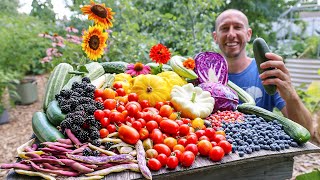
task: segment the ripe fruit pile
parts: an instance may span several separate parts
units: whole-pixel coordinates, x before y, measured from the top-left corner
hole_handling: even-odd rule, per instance
[[[236,111],[217,111],[206,118],[206,120],[208,120],[212,123],[212,127],[217,130],[218,128],[219,130],[223,123],[227,123],[242,122],[244,118],[243,115],[243,113]]]

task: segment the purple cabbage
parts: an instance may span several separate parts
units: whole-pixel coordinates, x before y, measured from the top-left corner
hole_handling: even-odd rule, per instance
[[[218,82],[224,85],[226,85],[228,81],[228,69],[227,62],[223,56],[218,53],[212,52],[202,52],[198,54],[194,57],[195,63],[195,67],[194,72],[198,75],[198,79],[199,83],[212,82],[216,83]]]
[[[215,100],[214,108],[213,112],[215,112],[219,110],[221,111],[230,110],[235,110],[239,102],[239,99],[237,93],[232,89],[231,88],[220,83],[217,83],[210,82],[206,83],[203,83],[199,84],[199,88],[200,86],[203,90],[208,91],[212,94],[211,95]]]

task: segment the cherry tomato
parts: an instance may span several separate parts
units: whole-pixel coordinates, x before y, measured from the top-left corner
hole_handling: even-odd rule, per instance
[[[150,169],[154,171],[156,171],[160,170],[162,166],[160,162],[158,162],[160,161],[154,158],[152,158],[148,160],[147,165],[149,168]]]
[[[102,97],[103,93],[103,90],[101,89],[95,89],[94,94],[94,98]]]
[[[159,114],[163,117],[168,117],[172,114],[173,110],[171,106],[169,105],[165,105],[161,106],[161,107],[159,111]]]
[[[212,147],[217,146],[217,143],[215,141],[211,141]]]
[[[110,122],[115,123],[123,123],[125,122],[125,118],[123,114],[117,111],[112,111],[114,112],[111,112],[109,116]]]
[[[106,99],[103,103],[105,109],[107,109],[112,110],[116,108],[116,104],[117,104],[115,99]]]
[[[164,136],[162,132],[158,129],[155,129],[151,132],[150,137],[152,140],[154,144],[156,144],[163,143],[164,139]]]
[[[108,119],[111,112],[111,110],[107,109],[102,110],[104,111],[105,118],[106,116]]]
[[[183,123],[186,124],[191,124],[191,120],[188,118],[182,118]]]
[[[143,140],[147,139],[149,136],[149,131],[145,128],[141,128],[139,131],[140,139]]]
[[[112,124],[109,124],[107,127],[107,129],[109,132],[110,133],[116,132],[116,126]]]
[[[98,102],[99,102],[103,103],[104,101],[102,97],[96,97],[94,100]]]
[[[123,141],[129,144],[133,145],[137,144],[136,143],[140,138],[140,136],[137,130],[132,127],[128,126],[124,124],[120,126],[118,130],[119,136]]]
[[[179,128],[179,126],[175,121],[171,120],[162,120],[160,123],[160,127],[162,131],[162,132],[170,134],[176,134],[178,132]]]
[[[118,82],[116,82],[113,84],[113,88],[117,89],[122,88],[122,83]]]
[[[114,99],[116,97],[116,93],[113,89],[109,88],[107,88],[103,90],[102,98],[105,100],[108,99]]]
[[[106,117],[100,120],[100,122],[102,127],[106,128],[110,123],[110,122],[109,118],[106,118]]]
[[[188,125],[186,124],[182,124],[179,128],[179,135],[181,136],[185,136],[189,134],[189,130],[190,130]]]
[[[148,149],[146,152],[146,157],[149,158],[157,158],[158,154],[158,152],[154,149]]]
[[[172,120],[177,120],[179,116],[179,113],[178,112],[174,112],[170,114],[168,118]]]
[[[187,139],[183,138],[180,138],[177,143],[180,144],[185,147],[187,144]]]
[[[126,94],[125,90],[123,88],[119,88],[117,89],[116,90],[116,91],[119,97],[120,96],[125,96]]]
[[[226,140],[222,140],[218,143],[218,147],[219,146],[223,149],[225,154],[229,154],[230,153],[232,149],[232,145],[227,141]]]
[[[194,133],[197,135],[198,139],[202,136],[206,135],[205,134],[205,130],[204,130],[200,129],[202,130],[198,130]]]
[[[142,108],[143,109],[151,106],[150,105],[150,104],[148,100],[143,100],[139,102]]]
[[[215,130],[212,128],[206,128],[205,130],[205,134],[210,140],[214,140],[213,139],[215,135]]]
[[[146,122],[150,121],[154,119],[154,114],[150,112],[144,112],[144,118],[146,121]]]
[[[171,152],[170,148],[166,145],[164,144],[156,144],[153,146],[153,150],[154,149],[160,154],[162,153],[166,155],[167,157],[170,156]]]
[[[125,106],[127,109],[127,105],[128,106],[133,104],[137,106],[139,111],[140,111],[142,110],[141,106],[138,102],[134,101],[132,101],[128,102]]]
[[[197,135],[193,134],[189,134],[186,139],[187,139],[186,144],[197,144],[198,140]]]
[[[137,102],[138,100],[138,95],[135,93],[129,93],[128,96],[128,100],[129,102],[133,101]]]
[[[173,155],[174,155],[178,158],[179,162],[182,154],[182,152],[180,150],[175,150],[173,151]]]
[[[127,116],[125,119],[125,122],[128,122],[132,124],[135,120],[136,121],[134,117]]]
[[[171,137],[168,137],[164,139],[164,144],[168,146],[172,152],[173,148],[173,147],[177,145],[177,140],[175,138]]]
[[[185,147],[184,146],[180,144],[176,144],[173,148],[173,152],[175,150],[179,150],[180,152],[184,152],[185,151]]]
[[[125,109],[126,108],[122,105],[118,105],[120,106],[116,106],[118,107],[116,108],[118,112],[123,112]]]
[[[155,115],[159,114],[159,112],[156,108],[152,107],[146,107],[148,108],[143,108],[143,112],[149,112]]]
[[[131,104],[127,106],[126,107],[125,109],[128,111],[128,115],[134,117],[139,110],[138,106],[134,104]]]
[[[160,109],[164,104],[164,102],[158,102],[155,104],[155,108],[159,110],[160,110]]]
[[[208,156],[210,151],[212,148],[212,143],[211,145],[210,141],[206,140],[200,140],[202,141],[198,142],[197,146],[198,148],[198,152],[199,150],[200,155],[207,156]]]
[[[185,151],[191,151],[191,152],[195,154],[193,155],[197,156],[198,152],[198,149],[196,144],[189,144],[185,147]]]
[[[181,161],[182,166],[189,167],[192,165],[195,159],[195,157],[194,153],[193,153],[190,151],[186,151],[182,153],[180,159],[180,163]]]
[[[137,121],[134,121],[131,123],[133,128],[135,128],[138,132],[142,127],[141,122]]]
[[[98,109],[98,111],[97,109],[94,113],[94,116],[96,120],[100,120],[104,118],[104,114],[103,110]]]
[[[145,127],[146,123],[146,122],[143,118],[140,118],[136,120],[139,121],[141,123],[142,127]]]
[[[153,117],[154,121],[155,120],[159,125],[163,119],[159,114],[155,114]]]
[[[166,166],[167,162],[167,158],[168,158],[166,155],[161,153],[161,154],[158,155],[157,158],[161,164],[162,166]]]
[[[216,130],[215,134],[220,134],[224,136],[226,136],[225,132],[221,130],[217,131]]]
[[[158,123],[156,121],[152,120],[150,122],[149,120],[146,124],[146,127],[149,132],[152,132],[153,130],[158,128]]]
[[[135,116],[136,119],[143,118],[144,118],[144,112],[142,112],[138,111]]]
[[[109,131],[105,128],[103,128],[99,130],[100,134],[100,138],[104,138],[108,136],[109,135]]]
[[[167,159],[167,163],[166,164],[169,169],[175,169],[178,165],[179,161],[177,157],[175,156],[169,156]]]
[[[224,136],[220,134],[216,134],[214,138],[212,139],[217,143],[218,143],[223,140],[226,140],[225,136]]]
[[[210,159],[213,161],[221,161],[225,154],[224,155],[224,150],[219,146],[215,146],[210,150],[209,155]]]

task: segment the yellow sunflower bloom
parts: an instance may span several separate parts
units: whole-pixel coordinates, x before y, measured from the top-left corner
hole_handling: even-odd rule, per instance
[[[84,32],[82,46],[82,48],[90,59],[92,60],[96,60],[101,57],[104,52],[104,48],[106,47],[106,41],[108,38],[108,33],[103,32],[103,27],[99,26],[89,26],[89,30]]]
[[[101,26],[106,29],[110,29],[108,28],[113,26],[113,25],[111,21],[113,21],[113,15],[116,13],[112,12],[112,9],[104,6],[106,5],[104,4],[97,4],[95,3],[91,0],[90,3],[90,5],[86,5],[81,8],[81,10],[83,13],[84,14],[88,14],[88,19],[91,20],[92,20],[97,24]]]

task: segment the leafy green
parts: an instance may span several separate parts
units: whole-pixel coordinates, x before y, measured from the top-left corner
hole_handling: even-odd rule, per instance
[[[296,180],[320,180],[320,171],[318,170],[314,170],[316,171],[312,171],[312,172],[299,175],[296,177]]]

